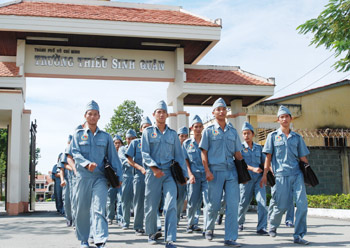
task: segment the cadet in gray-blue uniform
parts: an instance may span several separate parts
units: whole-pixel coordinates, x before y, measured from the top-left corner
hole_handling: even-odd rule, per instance
[[[69,135],[68,142],[69,140],[68,145],[65,151],[66,159],[65,163],[65,167],[69,170],[70,170],[70,179],[69,177],[70,189],[71,210],[72,220],[72,225],[75,226],[76,203],[76,176],[77,172],[76,171],[75,162],[73,158],[72,149],[72,135]],[[83,129],[82,125],[79,125],[76,129],[76,130],[81,129]]]
[[[116,219],[116,223],[118,226],[122,226],[123,219],[122,212],[122,208],[121,197],[122,187],[115,188],[109,187],[108,191],[107,206],[107,216],[109,225],[113,224],[113,220]],[[115,135],[113,139],[114,144],[117,154],[119,150],[123,145],[123,141],[122,139],[119,135]]]
[[[199,148],[199,144],[202,137],[203,125],[202,121],[198,115],[195,115],[191,122],[191,128],[193,132],[194,137],[188,139],[184,142],[182,147],[183,149],[186,161],[189,178],[188,189],[187,217],[187,233],[191,233],[195,231],[199,232],[203,230],[197,225],[195,217],[197,210],[201,208],[201,203],[204,202],[204,223],[203,225],[205,230],[206,224],[207,211],[208,199],[208,185],[201,157],[201,151]]]
[[[177,192],[176,183],[170,172],[170,166],[173,160],[177,161],[182,168],[184,174],[187,178],[187,174],[184,157],[180,143],[176,131],[169,128],[166,124],[166,120],[168,116],[166,102],[160,101],[156,106],[153,115],[156,121],[155,125],[144,130],[142,136],[142,153],[143,163],[146,167],[145,187],[145,232],[149,235],[148,244],[155,244],[156,240],[159,236],[157,232],[157,213],[162,194],[164,195],[165,234],[166,248],[172,248],[176,247],[173,242],[176,241],[177,217],[176,200]]]
[[[133,183],[133,192],[134,196],[133,200],[134,212],[134,226],[135,234],[139,236],[143,235],[144,231],[143,225],[144,219],[144,206],[145,184],[145,178],[146,170],[143,165],[142,161],[141,144],[141,139],[139,138],[131,141],[129,146],[125,155],[127,158],[130,165],[134,168],[133,172],[134,176]],[[145,128],[152,125],[152,124],[148,117],[144,117],[141,122],[140,127],[141,134]]]
[[[293,202],[293,195],[295,200],[297,209],[296,214],[294,236],[294,243],[303,244],[310,243],[302,238],[306,235],[307,227],[306,221],[307,215],[307,208],[308,206],[303,175],[299,167],[299,159],[308,164],[306,156],[310,153],[304,141],[300,135],[290,130],[290,125],[292,118],[290,110],[281,104],[277,116],[280,128],[268,135],[263,151],[266,155],[263,177],[261,181],[261,186],[265,185],[267,180],[266,173],[272,168],[275,178],[276,183],[272,189],[272,201],[268,207],[272,209],[269,221],[270,225],[269,230],[269,236],[276,237],[276,230],[280,224],[282,216],[286,210],[290,207]]]
[[[57,166],[61,171],[60,173],[61,185],[63,189],[62,197],[65,211],[66,223],[68,227],[72,226],[72,217],[71,196],[71,180],[69,179],[70,175],[70,173],[65,167],[65,163],[67,163],[66,153],[61,153],[60,161],[59,162]]]
[[[177,224],[179,224],[181,215],[183,211],[184,205],[185,199],[186,201],[187,189],[187,185],[181,185],[177,183],[177,206]],[[184,126],[180,128],[179,128],[177,133],[180,141],[181,146],[185,140],[188,139],[189,131],[190,130],[186,127]]]
[[[254,133],[254,129],[252,125],[248,122],[244,122],[242,129],[243,137],[245,141],[242,144],[243,148],[241,152],[244,159],[247,164],[251,180],[244,184],[240,184],[240,193],[239,214],[238,218],[239,230],[243,231],[243,225],[245,221],[245,215],[248,209],[250,203],[254,195],[257,202],[258,208],[258,218],[257,233],[261,235],[267,235],[267,218],[266,195],[266,191],[265,186],[260,188],[260,183],[262,176],[263,170],[258,166],[264,163],[265,159],[265,156],[262,152],[262,147],[258,144],[253,142]]]
[[[57,170],[57,165],[56,163],[53,167],[52,172],[52,178],[54,181],[54,189],[55,201],[57,212],[58,212],[63,215],[64,213],[63,201],[62,196],[62,190],[60,176],[60,170]],[[59,157],[60,159],[60,154]],[[57,162],[59,162],[58,160]]]
[[[237,171],[235,166],[234,159],[238,160],[242,160],[242,156],[240,152],[242,145],[238,134],[235,128],[230,123],[226,123],[227,110],[225,101],[221,98],[218,98],[213,105],[213,114],[215,118],[214,123],[205,129],[199,146],[202,151],[201,155],[208,183],[208,217],[205,236],[209,241],[213,239],[213,233],[215,226],[215,221],[219,210],[220,210],[223,191],[225,191],[226,211],[224,244],[228,246],[241,246],[235,241],[238,237],[238,224],[237,220],[239,197],[239,191]]]
[[[136,132],[132,129],[130,129],[125,133],[127,145],[120,148],[118,152],[119,157],[122,164],[123,172],[123,180],[121,200],[122,204],[123,222],[123,224],[122,229],[125,230],[129,228],[131,211],[133,198],[133,167],[129,164],[127,159],[126,156],[125,157],[128,147],[132,140],[136,138]]]
[[[107,157],[109,161],[121,180],[122,180],[122,171],[120,161],[116,152],[111,136],[98,128],[97,123],[100,117],[99,106],[94,100],[87,104],[84,116],[86,120],[85,129],[77,130],[73,137],[72,151],[74,159],[76,163],[77,175],[77,181],[76,202],[77,206],[76,217],[76,231],[77,237],[81,242],[81,248],[89,248],[88,240],[91,226],[93,231],[94,242],[97,247],[105,247],[108,237],[108,226],[106,216],[106,206],[108,189],[107,182],[104,171],[104,158]],[[92,222],[90,225],[90,209],[92,213]]]

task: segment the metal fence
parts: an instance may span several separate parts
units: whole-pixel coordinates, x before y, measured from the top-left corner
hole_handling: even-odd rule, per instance
[[[315,130],[299,129],[293,130],[301,135],[305,141],[308,146],[341,147],[345,147],[349,145],[350,139],[350,129],[332,129],[329,128],[325,129],[313,129]],[[260,144],[264,144],[268,134],[276,129],[266,129],[258,128],[257,130],[256,141]]]

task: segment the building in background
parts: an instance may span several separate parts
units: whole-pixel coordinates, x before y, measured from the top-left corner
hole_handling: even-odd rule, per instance
[[[54,182],[51,177],[51,172],[49,172],[49,175],[38,175],[36,176],[35,185],[35,191],[36,195],[35,197],[36,201],[44,201],[51,198],[54,192]]]

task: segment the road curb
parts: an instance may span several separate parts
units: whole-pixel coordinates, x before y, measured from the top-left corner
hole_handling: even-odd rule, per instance
[[[325,217],[339,219],[343,219],[350,220],[350,210],[344,209],[333,209],[315,208],[308,208],[308,216],[319,217]],[[250,211],[257,211],[257,206],[255,205],[250,205],[249,208]]]
[[[345,219],[350,220],[350,210],[344,209],[332,209],[314,208],[308,208],[308,215],[310,216],[323,217],[327,217],[339,219]]]

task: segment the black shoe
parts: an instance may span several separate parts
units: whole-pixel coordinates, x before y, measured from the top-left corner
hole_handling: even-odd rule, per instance
[[[217,218],[216,223],[217,225],[221,225],[222,224],[223,216],[221,213]]]
[[[162,233],[159,231],[155,233],[154,236],[155,239],[160,239],[158,238],[162,237]]]
[[[267,231],[263,229],[261,229],[257,231],[257,234],[262,235],[269,235]]]
[[[211,241],[213,238],[213,231],[211,230],[207,230],[205,234],[205,238],[209,241]]]
[[[139,229],[135,230],[136,237],[137,236],[141,236],[146,232],[142,229]]]
[[[274,237],[276,237],[277,233],[275,228],[270,228],[269,233],[268,231],[269,236]]]
[[[243,224],[240,224],[238,227],[238,231],[243,231],[244,227]]]

